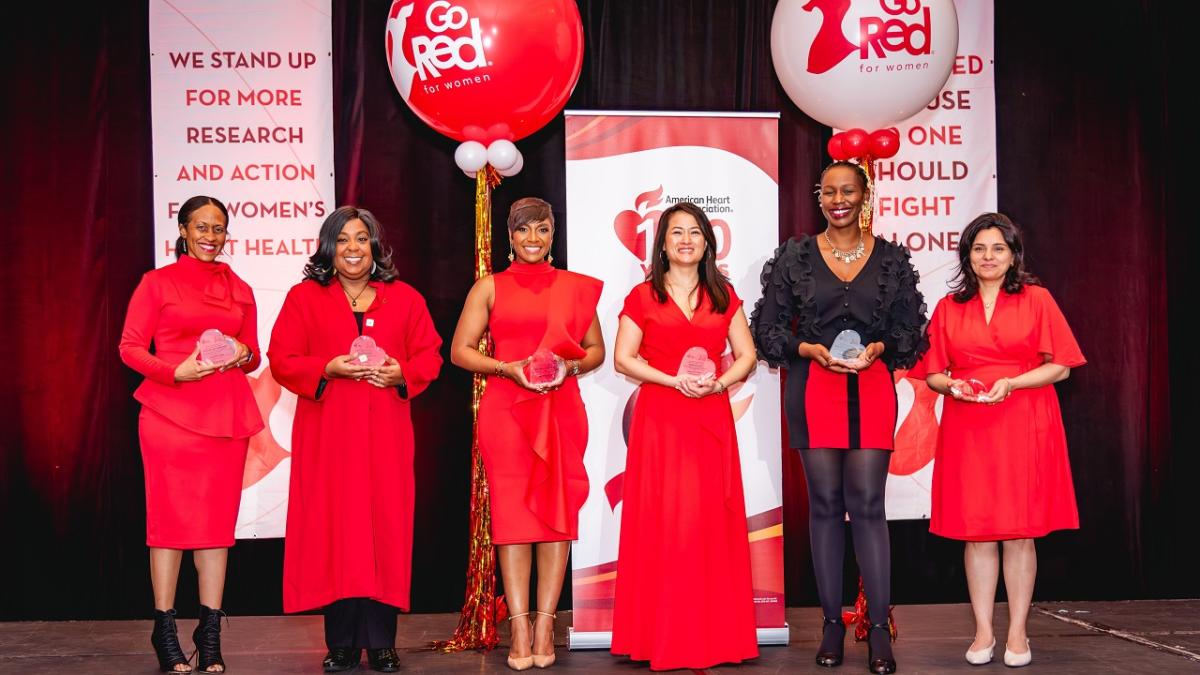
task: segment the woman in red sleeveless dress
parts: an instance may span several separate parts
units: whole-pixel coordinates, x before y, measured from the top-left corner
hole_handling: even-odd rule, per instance
[[[134,396],[143,405],[139,420],[139,434],[145,470],[147,529],[156,620],[152,641],[162,671],[187,672],[191,670],[176,634],[174,601],[182,550],[192,550],[200,587],[200,622],[193,635],[199,654],[199,670],[222,673],[224,666],[220,651],[220,619],[228,549],[232,545],[249,438],[265,426],[245,376],[259,366],[255,301],[251,289],[225,263],[217,261],[227,238],[228,215],[225,206],[212,197],[196,196],[183,203],[178,214],[180,236],[176,243],[177,263],[146,273],[130,300],[119,348],[123,362],[146,377]],[[204,361],[199,350],[200,334],[214,328],[233,340],[234,353],[226,363]]]
[[[512,263],[507,270],[478,280],[468,296],[453,339],[451,360],[464,369],[489,376],[478,414],[480,445],[490,492],[492,539],[498,550],[504,589],[510,611],[512,641],[508,663],[515,671],[554,663],[553,622],[566,570],[570,542],[577,538],[578,513],[588,494],[588,480],[582,459],[587,442],[587,420],[576,377],[601,365],[605,352],[596,309],[602,286],[600,280],[551,267],[550,250],[555,225],[550,205],[534,197],[514,202],[508,218]],[[550,381],[529,382],[524,369],[529,357],[547,349],[559,371]],[[537,544],[538,578],[534,618],[530,619],[529,588],[533,553]],[[478,346],[485,329],[494,341],[494,358],[480,353]]]
[[[1032,659],[1025,628],[1037,571],[1034,540],[1058,529],[1078,529],[1079,523],[1060,408],[1053,384],[1068,378],[1071,369],[1086,363],[1065,319],[1052,297],[1023,266],[1023,246],[1018,228],[1003,214],[987,213],[969,223],[960,240],[958,287],[938,303],[929,326],[930,349],[919,366],[929,386],[945,396],[934,466],[930,531],[941,536],[965,541],[964,563],[976,626],[976,637],[965,658],[974,665],[991,661],[996,642],[992,628],[992,610],[1001,566],[1000,541],[1010,617],[1003,662],[1009,666],[1026,666]]]
[[[698,669],[755,658],[758,654],[746,516],[736,434],[727,388],[752,373],[757,357],[741,301],[715,265],[716,240],[707,217],[699,207],[685,202],[668,207],[659,218],[649,279],[632,290],[625,300],[613,354],[617,371],[640,382],[629,437],[614,606],[612,652],[649,663],[651,670]],[[709,375],[682,368],[685,355],[697,346],[714,369]],[[736,359],[726,372],[716,368],[728,343]]]

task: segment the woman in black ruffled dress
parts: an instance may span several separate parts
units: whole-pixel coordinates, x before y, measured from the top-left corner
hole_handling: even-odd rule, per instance
[[[877,673],[896,672],[887,623],[890,603],[890,548],[884,503],[884,491],[898,412],[892,370],[911,367],[927,347],[924,332],[926,307],[917,288],[918,276],[904,247],[869,235],[860,226],[860,215],[870,195],[867,177],[859,165],[837,161],[822,172],[818,201],[828,227],[818,236],[793,238],[778,248],[762,271],[763,294],[752,315],[752,330],[760,358],[788,370],[785,397],[790,446],[800,451],[808,485],[813,566],[825,619],[823,638],[815,661],[822,666],[836,666],[842,662],[845,628],[841,615],[846,512],[850,515],[855,552],[863,579],[871,625],[869,669]],[[856,358],[836,359],[830,350],[837,336],[847,329],[858,333],[865,350]]]

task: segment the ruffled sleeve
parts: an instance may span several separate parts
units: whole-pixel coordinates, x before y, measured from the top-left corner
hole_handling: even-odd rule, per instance
[[[751,330],[759,357],[774,367],[787,367],[799,360],[798,347],[803,342],[817,342],[820,333],[817,321],[815,302],[815,287],[810,256],[804,246],[807,236],[796,239],[790,239],[779,247],[764,265],[760,278],[763,291],[751,315]]]
[[[1047,290],[1039,286],[1027,286],[1025,291],[1033,294],[1037,313],[1036,333],[1034,337],[1038,352],[1050,356],[1051,362],[1070,368],[1084,365],[1086,361],[1060,308]]]
[[[883,242],[888,248],[879,279],[880,289],[873,323],[881,328],[885,347],[882,359],[892,369],[912,367],[929,348],[929,342],[926,336],[926,306],[922,295],[918,289],[919,275],[913,266],[907,249],[895,244]]]

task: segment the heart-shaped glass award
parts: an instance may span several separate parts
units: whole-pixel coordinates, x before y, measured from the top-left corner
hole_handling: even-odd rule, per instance
[[[382,366],[387,360],[387,355],[385,351],[377,345],[376,341],[370,336],[363,335],[358,337],[352,342],[349,353],[355,360],[357,365],[364,365],[370,367],[375,367]]]
[[[528,362],[523,368],[526,380],[531,384],[536,386],[545,385],[556,381],[565,376],[566,364],[547,348],[540,348],[531,355]]]
[[[688,349],[684,354],[677,372],[677,376],[690,378],[702,382],[716,375],[716,365],[708,356],[707,352],[703,347],[695,346]]]
[[[199,341],[199,356],[201,360],[220,365],[227,364],[233,360],[237,352],[236,344],[232,339],[224,335],[217,329],[208,329],[201,334]]]
[[[860,357],[865,351],[865,347],[862,343],[860,334],[853,330],[843,330],[836,337],[830,349],[830,355],[835,359],[845,361],[852,361]]]
[[[963,385],[956,387],[951,387],[951,392],[963,399],[968,401],[988,403],[991,399],[986,394],[990,389],[981,381],[973,378],[963,381]]]

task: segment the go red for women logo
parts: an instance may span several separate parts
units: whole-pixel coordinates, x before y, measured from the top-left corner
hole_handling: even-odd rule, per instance
[[[415,3],[393,5],[389,18],[387,32],[387,50],[394,69],[401,71],[396,77],[401,94],[405,100],[409,100],[414,78],[423,83],[464,72],[477,70],[488,66],[485,41],[479,19],[471,17],[465,8],[445,0],[434,0],[421,15],[414,18]],[[399,86],[400,81],[408,86]]]
[[[818,11],[822,16],[822,23],[810,47],[807,71],[814,74],[824,73],[836,66],[856,50],[863,61],[870,57],[887,58],[889,52],[904,51],[914,56],[931,54],[931,10],[919,0],[878,0],[883,15],[864,15],[858,17],[857,45],[846,38],[843,25],[851,5],[851,0],[811,0],[803,7],[806,12]]]

